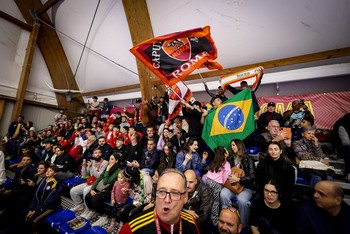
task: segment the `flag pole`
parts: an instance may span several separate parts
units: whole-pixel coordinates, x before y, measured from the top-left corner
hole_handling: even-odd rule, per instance
[[[174,92],[176,96],[180,98],[178,99],[182,99],[182,97],[177,94],[174,89],[170,86],[167,87],[171,90],[172,90],[173,94]]]
[[[198,73],[204,85],[205,83],[205,82],[204,78],[203,78],[201,73]]]

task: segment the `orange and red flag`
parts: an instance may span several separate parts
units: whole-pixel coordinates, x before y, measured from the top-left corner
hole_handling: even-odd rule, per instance
[[[130,51],[156,75],[167,85],[171,86],[183,79],[196,69],[204,67],[208,67],[210,69],[222,69],[221,65],[213,60],[217,58],[217,50],[210,34],[210,26],[179,32],[157,37],[143,42],[133,47]]]
[[[178,115],[182,109],[182,106],[181,99],[183,99],[187,102],[189,102],[192,97],[192,93],[190,89],[181,81],[178,82],[172,86],[169,95],[169,105],[168,112],[169,114],[168,119],[171,119]]]

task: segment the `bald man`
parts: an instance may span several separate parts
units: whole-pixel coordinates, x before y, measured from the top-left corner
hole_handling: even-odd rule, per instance
[[[229,208],[224,208],[220,211],[218,223],[218,228],[219,234],[236,234],[241,233],[242,229],[242,223],[241,225],[239,214],[237,210],[231,207],[227,207]]]
[[[343,200],[344,196],[343,190],[340,185],[333,181],[320,181],[314,186],[315,191],[313,196],[314,200],[305,204],[301,207],[299,217],[298,215],[297,230],[297,234],[311,234],[315,233],[320,234],[327,233],[347,234],[350,233],[350,206],[346,204]]]
[[[204,233],[211,227],[210,216],[212,200],[212,196],[209,189],[206,184],[203,183],[201,178],[197,176],[195,172],[189,169],[185,171],[184,175],[185,175],[187,182],[188,201],[184,205],[184,210],[192,215],[196,220],[200,233]]]

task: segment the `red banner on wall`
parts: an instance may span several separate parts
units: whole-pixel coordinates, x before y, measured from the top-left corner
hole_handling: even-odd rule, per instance
[[[313,94],[286,96],[265,97],[257,98],[258,102],[261,109],[260,114],[266,111],[267,104],[270,102],[276,103],[276,112],[283,114],[284,111],[292,109],[290,104],[295,100],[304,99],[304,103],[315,117],[315,124],[317,128],[326,129],[331,129],[336,121],[344,115],[350,112],[350,91],[346,92],[337,92],[331,93]]]

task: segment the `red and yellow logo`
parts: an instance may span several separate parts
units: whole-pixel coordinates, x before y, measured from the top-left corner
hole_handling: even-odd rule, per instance
[[[177,39],[167,40],[164,42],[162,47],[165,53],[170,57],[177,60],[182,61],[188,61],[191,57],[191,45],[188,39],[189,38],[175,38]]]

